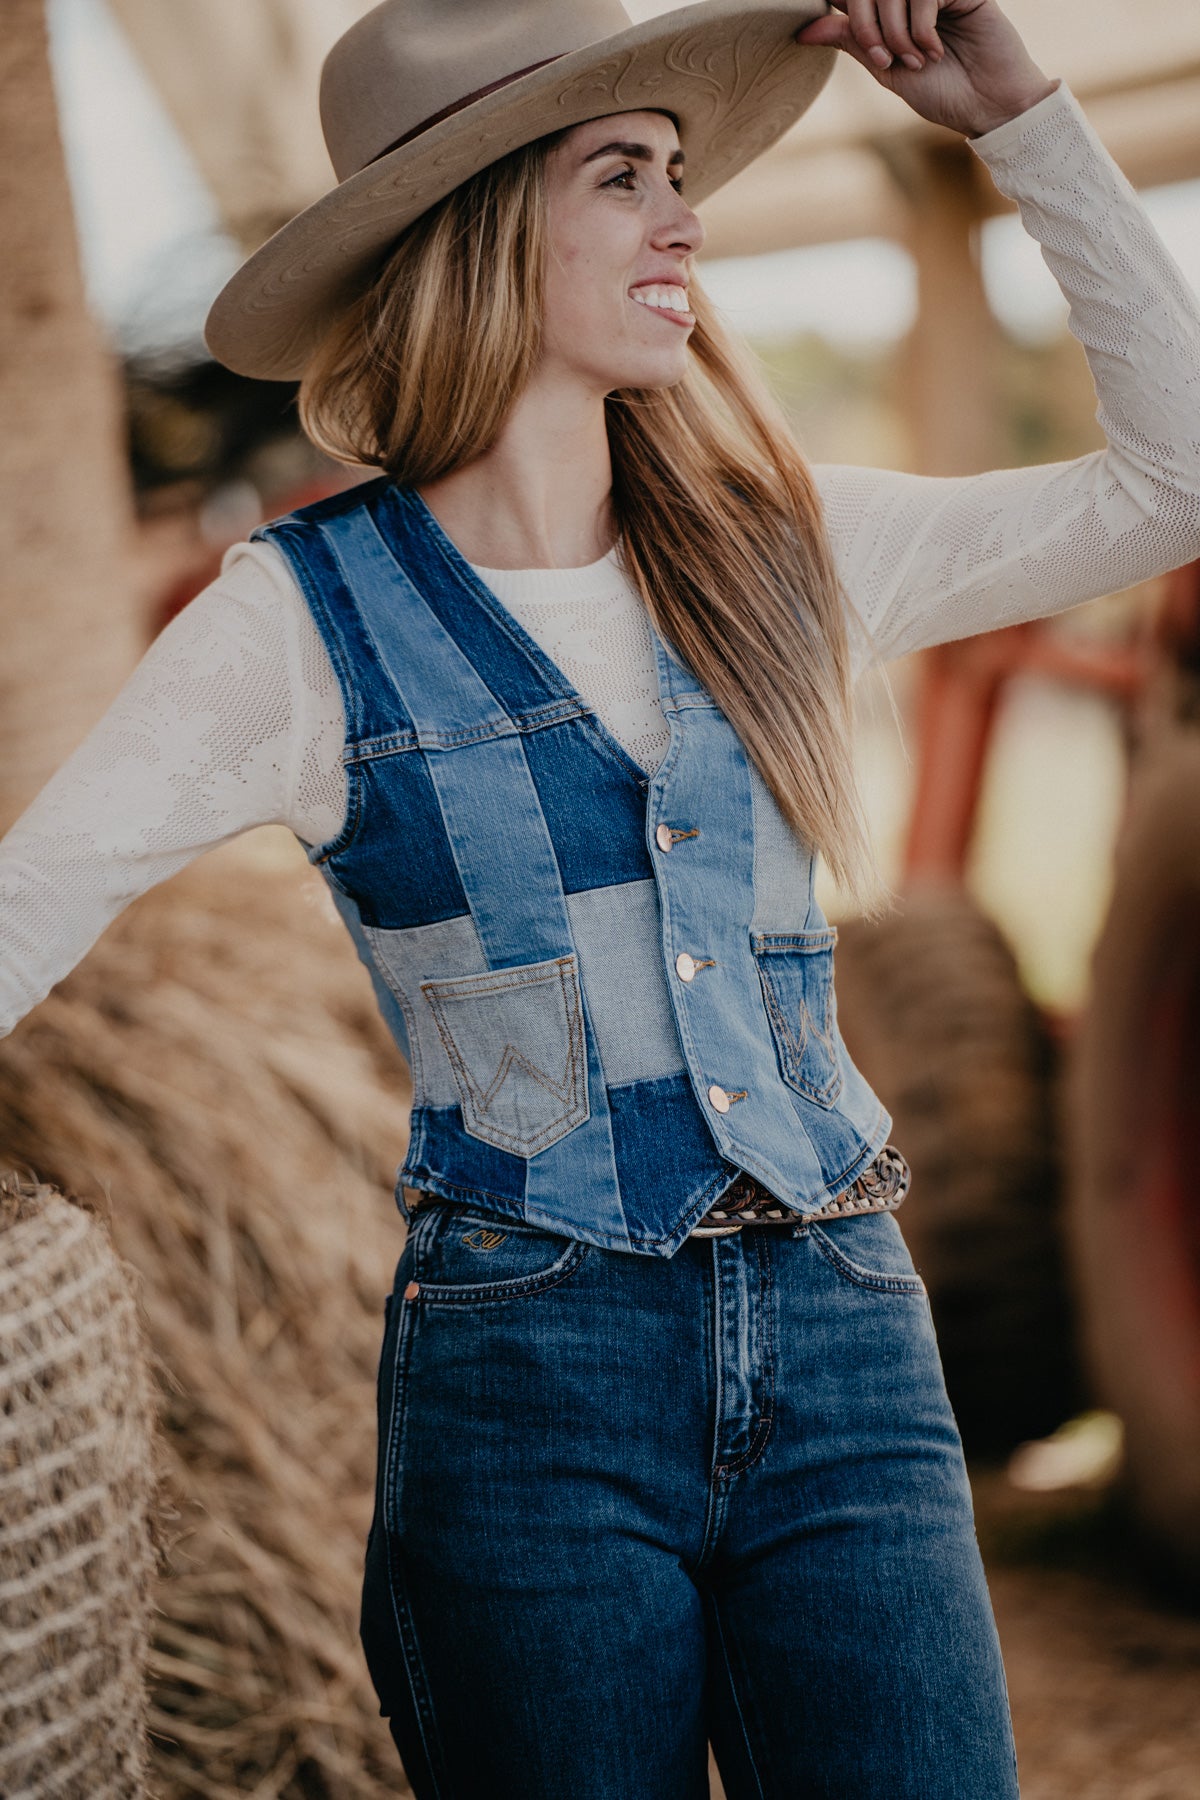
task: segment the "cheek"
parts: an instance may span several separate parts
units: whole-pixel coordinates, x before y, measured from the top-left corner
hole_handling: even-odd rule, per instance
[[[602,326],[610,333],[622,325],[624,293],[620,280],[611,267],[583,242],[560,247],[548,268],[546,283],[546,323],[549,337],[561,344],[579,343],[578,333],[589,325],[593,331]]]

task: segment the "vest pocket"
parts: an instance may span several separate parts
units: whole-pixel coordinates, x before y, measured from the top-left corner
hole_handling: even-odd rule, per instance
[[[552,1145],[589,1117],[584,1025],[576,957],[572,954],[542,962],[452,979],[431,980],[420,983],[448,1057],[460,1099],[465,1131],[496,1147],[527,1158]]]
[[[832,1106],[843,1088],[845,1076],[838,1054],[833,976],[834,947],[838,934],[835,925],[791,934],[752,934],[752,944],[781,1072],[786,1082],[800,1093],[824,1107]]]

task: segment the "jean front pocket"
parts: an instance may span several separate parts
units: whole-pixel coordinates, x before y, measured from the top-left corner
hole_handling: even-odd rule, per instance
[[[830,1266],[842,1279],[856,1286],[897,1294],[924,1295],[926,1291],[894,1215],[888,1212],[875,1212],[806,1228],[814,1245]]]
[[[466,1132],[499,1148],[527,1158],[555,1143],[589,1117],[586,1048],[576,956],[572,954],[542,962],[451,979],[423,981],[420,988],[432,1011],[453,1072]]]
[[[836,1004],[833,985],[834,946],[838,935],[835,925],[789,934],[755,934],[752,939],[767,1015],[771,1026],[781,1073],[791,1087],[824,1107],[832,1106],[841,1092],[845,1080],[836,1041]]]
[[[423,1309],[444,1304],[477,1306],[530,1297],[558,1285],[582,1265],[590,1248],[586,1243],[527,1223],[434,1199],[421,1205],[409,1237],[412,1271],[416,1277],[412,1303]]]

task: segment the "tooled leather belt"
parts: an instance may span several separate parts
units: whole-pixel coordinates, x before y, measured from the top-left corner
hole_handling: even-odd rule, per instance
[[[749,1174],[741,1173],[693,1227],[690,1235],[707,1236],[727,1235],[749,1224],[774,1224],[831,1220],[872,1211],[893,1210],[903,1202],[911,1183],[911,1169],[896,1145],[886,1144],[851,1186],[814,1211],[801,1214],[797,1209],[785,1206]]]

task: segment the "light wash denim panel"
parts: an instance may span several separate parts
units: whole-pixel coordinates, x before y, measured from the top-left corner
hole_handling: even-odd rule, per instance
[[[732,728],[703,688],[655,632],[653,641],[670,746],[653,776],[639,766],[451,543],[417,493],[381,478],[259,528],[292,567],[337,671],[347,718],[348,815],[337,837],[304,849],[324,875],[371,979],[385,1020],[413,1070],[411,1141],[395,1187],[403,1214],[405,1186],[469,1202],[600,1247],[671,1257],[699,1217],[743,1170],[803,1215],[852,1183],[887,1140],[893,1120],[850,1059],[838,1026],[833,974],[836,935],[813,898],[814,857],[788,828]],[[659,826],[677,833],[664,851]]]

